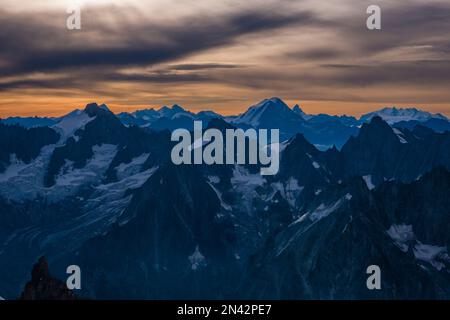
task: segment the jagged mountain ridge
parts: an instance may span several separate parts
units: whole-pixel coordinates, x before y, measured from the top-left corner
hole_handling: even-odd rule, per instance
[[[450,130],[450,121],[444,116],[440,114],[433,114],[413,108],[386,108],[363,115],[359,120],[350,116],[334,116],[325,114],[309,115],[302,111],[299,105],[295,105],[291,110],[280,98],[273,97],[262,101],[251,107],[245,112],[237,116],[229,116],[225,117],[212,111],[203,111],[196,113],[191,112],[176,104],[170,107],[165,106],[159,109],[144,109],[129,113],[123,112],[117,115],[120,121],[126,126],[137,126],[158,131],[167,130],[173,131],[178,128],[193,129],[193,121],[203,121],[205,128],[210,120],[216,118],[222,119],[244,129],[251,127],[268,129],[273,128],[280,128],[282,140],[287,140],[298,133],[304,134],[308,141],[320,149],[324,150],[333,146],[341,148],[350,137],[356,135],[361,125],[370,121],[373,117],[378,116],[393,125],[400,128],[412,128],[418,125],[426,126],[439,133]],[[12,117],[1,121],[5,124],[18,124],[27,128],[56,125],[69,117],[73,112],[63,117],[57,118],[26,118]],[[101,106],[107,109],[106,105]]]

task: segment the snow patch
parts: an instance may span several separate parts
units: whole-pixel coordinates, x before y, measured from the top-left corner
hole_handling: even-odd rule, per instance
[[[412,225],[407,225],[404,224],[400,225],[393,225],[386,231],[389,236],[394,242],[396,246],[400,248],[401,251],[406,252],[408,251],[409,247],[409,242],[413,241],[415,237],[413,231]]]
[[[220,178],[217,176],[209,176],[207,177],[209,182],[213,184],[219,184],[220,182]]]
[[[201,267],[206,266],[206,263],[205,258],[202,254],[199,249],[199,246],[197,245],[195,250],[193,254],[188,257],[189,260],[191,264],[191,268],[192,270],[196,270]]]
[[[78,186],[88,182],[99,176],[99,173],[105,170],[113,159],[117,151],[117,146],[108,144],[104,144],[100,145],[92,146],[93,157],[89,160],[84,168],[74,169],[72,167],[72,162],[66,160],[65,166],[61,169],[62,173],[56,177],[56,185],[60,187],[71,186]]]
[[[232,186],[241,196],[244,201],[242,205],[249,213],[253,211],[252,204],[254,198],[260,197],[256,189],[263,186],[266,182],[265,178],[264,178],[258,173],[254,174],[250,174],[243,166],[235,165],[233,169],[233,175],[231,178],[231,182]]]
[[[52,154],[55,148],[55,144],[43,147],[39,156],[28,164],[18,160],[15,155],[11,155],[12,162],[0,176],[0,195],[7,199],[18,201],[28,200],[32,200],[39,196],[46,197],[52,202],[59,200],[78,191],[79,187],[90,184],[95,184],[100,182],[103,175],[106,171],[117,152],[117,147],[114,145],[103,144],[103,145],[93,147],[93,157],[86,164],[84,168],[73,168],[73,161],[67,161],[55,178],[55,185],[49,188],[44,188],[44,176]]]
[[[316,144],[313,145],[317,148],[317,149],[321,151],[325,151],[329,149],[333,148],[334,145],[317,144]]]
[[[447,248],[444,246],[439,246],[424,244],[418,241],[418,243],[414,246],[413,250],[415,258],[421,261],[426,262],[430,264],[439,271],[443,269],[445,265],[441,260],[446,260],[450,263],[450,259],[447,252]]]
[[[227,204],[223,201],[221,192],[213,185],[215,183],[213,183],[210,178],[208,182],[207,182],[212,189],[213,189],[217,196],[220,202],[222,207],[226,210],[232,211],[230,210],[232,210],[231,206]],[[220,182],[220,179],[219,180]]]
[[[107,184],[100,185],[96,187],[98,190],[111,191],[109,192],[117,191],[140,188],[153,174],[159,167],[154,167],[149,169],[124,178],[120,181]]]
[[[23,162],[17,158],[16,154],[10,154],[10,161],[9,159],[10,164],[3,173],[0,174],[0,182],[5,182],[13,178],[18,176],[23,169],[27,167],[27,165]]]
[[[273,192],[269,197],[269,199],[272,199],[278,191],[279,191],[281,195],[290,205],[290,206],[294,207],[295,205],[296,200],[299,194],[303,191],[304,187],[303,186],[299,186],[298,182],[295,178],[291,177],[286,181],[285,185],[280,182],[272,183],[271,186],[272,187],[274,191]]]
[[[34,199],[43,192],[43,184],[45,172],[56,145],[49,145],[43,147],[38,157],[34,159],[28,164],[18,160],[14,154],[10,156],[11,163],[0,176],[0,193],[4,198],[16,201],[30,200]]]
[[[124,164],[126,163],[122,163],[116,167],[116,171],[117,177],[120,180],[135,174],[139,172],[142,166],[148,158],[149,157],[149,153],[145,153],[141,155],[132,159],[130,163]]]
[[[66,161],[65,166],[61,169],[60,173],[55,180],[55,185],[48,189],[47,195],[49,196],[52,201],[57,201],[78,191],[81,186],[91,184],[95,184],[100,182],[104,174],[115,156],[117,152],[117,146],[109,144],[104,144],[100,145],[92,146],[93,156],[87,163],[85,167],[81,168],[72,168],[72,161]]]
[[[346,199],[347,201],[351,199],[351,195],[350,194],[346,194],[345,196],[334,203],[327,205],[323,204],[323,203],[318,206],[310,215],[309,217],[311,221],[316,222],[328,216],[335,211],[340,208],[343,203],[344,203]]]
[[[231,183],[234,184],[238,185],[242,189],[246,189],[250,188],[252,189],[258,186],[262,186],[266,181],[259,173],[254,174],[250,174],[244,167],[236,165],[233,170],[233,176],[231,179]]]
[[[324,204],[319,205],[312,213],[310,217],[311,220],[314,221],[321,220],[321,219],[326,217],[334,211],[339,207],[339,202],[337,202],[329,206],[327,206]]]
[[[408,142],[405,138],[403,133],[398,129],[397,128],[393,128],[394,133],[396,134],[399,139],[400,143],[405,144],[409,143]]]
[[[303,222],[308,216],[310,214],[308,213],[301,215],[298,219],[291,223],[290,226],[295,224]]]
[[[75,132],[79,129],[83,129],[89,122],[93,121],[96,117],[91,117],[85,112],[80,110],[76,110],[67,115],[61,119],[61,121],[51,127],[61,134],[61,140],[62,142],[73,136]]]
[[[363,178],[366,184],[368,189],[371,190],[373,190],[375,187],[372,181],[372,176],[370,175],[366,175],[364,176],[363,177]]]
[[[291,237],[282,245],[281,245],[277,251],[276,256],[278,256],[285,250],[289,247],[289,245],[303,233],[317,223],[322,219],[328,216],[339,208],[343,204],[344,204],[347,199],[349,195],[348,193],[347,195],[332,204],[327,205],[323,204],[319,205],[314,211],[305,213],[299,218],[297,220],[290,224],[290,226],[303,222],[308,217],[312,222],[305,229],[301,228]]]

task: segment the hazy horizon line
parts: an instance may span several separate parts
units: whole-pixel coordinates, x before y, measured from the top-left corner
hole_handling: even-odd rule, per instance
[[[104,102],[100,102],[95,101],[80,103],[80,107],[75,107],[71,109],[66,108],[58,114],[47,113],[23,114],[24,115],[16,114],[17,115],[7,114],[5,117],[0,115],[0,119],[17,118],[60,118],[76,110],[84,110],[87,105],[93,102],[99,106],[106,105],[113,114],[118,115],[121,113],[127,113],[131,114],[138,111],[153,110],[157,111],[165,107],[170,108],[177,106],[181,107],[184,111],[195,114],[202,112],[213,112],[222,116],[227,117],[239,116],[248,111],[248,109],[261,103],[266,100],[275,99],[273,98],[279,99],[285,103],[292,111],[297,104],[303,112],[308,115],[317,115],[324,114],[332,116],[346,116],[353,117],[357,119],[366,114],[388,108],[395,108],[400,110],[409,109],[416,109],[424,112],[428,112],[433,115],[442,115],[450,119],[450,105],[449,110],[437,111],[429,110],[421,104],[417,105],[408,103],[366,103],[374,106],[364,111],[352,113],[345,112],[339,113],[329,113],[325,111],[313,112],[309,112],[303,107],[301,103],[289,103],[286,101],[294,101],[290,99],[285,99],[274,96],[275,97],[266,98],[252,103],[248,102],[239,112],[235,113],[221,112],[215,108],[206,108],[186,107],[181,103],[172,103],[156,105],[148,104],[148,106],[137,106],[133,108],[130,106]],[[347,102],[349,103],[365,104],[361,102]],[[347,103],[340,101],[336,101],[336,103]]]

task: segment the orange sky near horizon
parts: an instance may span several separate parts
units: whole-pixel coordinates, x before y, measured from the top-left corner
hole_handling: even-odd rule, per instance
[[[195,113],[206,110],[211,110],[223,115],[237,115],[244,112],[251,106],[257,103],[261,100],[248,100],[247,102],[219,103],[212,105],[198,105],[174,101],[167,99],[167,103],[159,104],[150,102],[147,104],[135,104],[131,105],[116,103],[110,103],[106,100],[98,99],[84,99],[64,98],[52,99],[42,98],[31,101],[18,99],[5,99],[0,97],[0,118],[5,118],[17,116],[24,117],[57,117],[62,116],[76,109],[83,109],[86,104],[93,102],[100,104],[105,103],[113,113],[128,112],[151,108],[158,109],[164,105],[171,106],[176,103],[185,109]],[[324,113],[332,115],[346,115],[358,117],[366,113],[381,109],[385,107],[410,108],[414,107],[418,109],[434,113],[440,113],[450,118],[450,104],[419,104],[389,103],[356,102],[336,101],[314,101],[285,99],[281,98],[291,109],[295,104],[299,104],[303,111],[308,114],[315,114]]]

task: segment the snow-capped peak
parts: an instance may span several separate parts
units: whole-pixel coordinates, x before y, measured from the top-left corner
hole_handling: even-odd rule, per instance
[[[289,109],[289,108],[285,102],[281,99],[277,97],[271,97],[273,98],[263,100],[261,102],[254,106],[254,108],[272,108]]]
[[[263,115],[268,111],[274,111],[279,114],[288,113],[294,113],[280,98],[274,97],[272,98],[263,100],[257,104],[252,106],[244,113],[239,116],[233,120],[234,123],[239,124],[244,123],[256,127],[260,126],[260,121]]]
[[[64,142],[69,138],[74,135],[75,132],[79,129],[84,128],[84,126],[90,122],[95,119],[95,116],[91,116],[86,112],[86,108],[84,111],[77,109],[60,118],[59,122],[51,127],[61,134],[61,141]]]
[[[416,121],[423,122],[433,118],[438,119],[448,120],[446,117],[440,114],[433,114],[429,112],[420,110],[416,108],[405,108],[387,107],[380,110],[366,114],[361,117],[360,122],[366,122],[370,121],[373,117],[378,116],[388,123],[392,124],[403,121],[410,121],[414,120]]]

